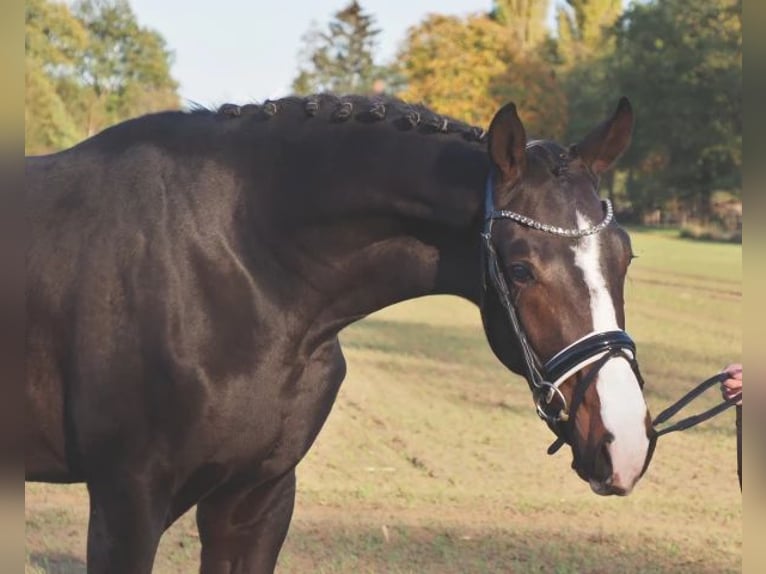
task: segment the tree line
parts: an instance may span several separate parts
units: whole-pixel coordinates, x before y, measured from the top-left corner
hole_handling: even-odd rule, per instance
[[[432,14],[408,30],[393,62],[380,62],[377,43],[380,32],[374,16],[355,0],[338,10],[329,22],[306,31],[292,88],[295,93],[386,93],[431,106],[436,111],[485,128],[495,110],[508,101],[516,102],[531,136],[575,142],[594,121],[610,112],[620,94],[629,96],[638,116],[632,145],[618,171],[603,184],[624,217],[641,218],[661,210],[663,220],[696,217],[705,220],[716,217],[714,198],[740,198],[742,158],[742,0],[648,0],[623,7],[622,0],[494,0],[491,10],[462,17]],[[160,34],[139,24],[127,0],[76,0],[71,6],[54,0],[26,0],[26,153],[42,153],[67,147],[118,121],[151,111],[179,107],[178,86],[171,73],[172,54]],[[556,1],[554,30],[545,25],[551,1]]]
[[[117,122],[147,112],[178,107],[177,83],[171,76],[172,55],[160,34],[139,24],[127,0],[79,0],[70,7],[64,3],[48,0],[26,0],[25,33],[25,153],[45,153],[67,147]]]
[[[462,17],[433,14],[410,29],[393,62],[383,63],[376,60],[376,19],[355,0],[337,12],[325,28],[313,27],[305,36],[299,71],[292,88],[300,94],[325,90],[392,94],[407,100],[422,102],[445,114],[486,128],[493,112],[507,101],[515,101],[531,135],[575,142],[593,122],[609,113],[620,95],[628,95],[636,109],[637,121],[632,145],[618,172],[603,183],[624,216],[639,219],[660,209],[666,221],[695,217],[705,221],[716,215],[713,197],[740,198],[742,158],[742,0],[650,0],[623,7],[621,0],[568,0],[555,5],[556,30],[549,30],[545,23],[551,0],[495,0],[491,11]]]

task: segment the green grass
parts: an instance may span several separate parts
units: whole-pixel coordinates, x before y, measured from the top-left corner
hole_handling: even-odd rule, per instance
[[[433,297],[394,306],[348,328],[342,337],[350,370],[325,428],[298,472],[299,490],[293,523],[279,563],[280,573],[472,573],[491,572],[614,573],[704,573],[741,571],[741,497],[737,481],[733,412],[727,413],[696,428],[662,438],[647,475],[628,498],[599,498],[570,470],[571,455],[564,449],[551,458],[544,453],[553,435],[534,414],[526,382],[502,369],[486,345],[477,309],[453,297]],[[628,329],[636,341],[650,407],[654,413],[698,382],[741,356],[741,246],[681,240],[672,234],[634,231],[634,250],[639,256],[632,265],[626,290]],[[27,573],[83,573],[87,508],[85,490],[80,486],[27,485]],[[162,573],[197,571],[198,542],[191,512],[174,525],[162,540],[155,571]],[[703,409],[720,399],[712,390],[693,410]]]

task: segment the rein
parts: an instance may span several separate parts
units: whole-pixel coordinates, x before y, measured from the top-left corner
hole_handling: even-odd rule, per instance
[[[526,379],[532,391],[538,416],[545,421],[557,437],[547,450],[548,455],[556,453],[566,442],[566,426],[573,426],[576,413],[588,389],[605,363],[614,358],[623,358],[629,362],[642,390],[644,383],[637,364],[635,343],[625,331],[619,330],[591,333],[561,350],[543,364],[529,343],[503,272],[492,239],[492,224],[495,219],[509,219],[527,227],[566,238],[580,238],[600,232],[613,221],[613,209],[609,200],[603,200],[605,217],[599,224],[583,229],[567,229],[546,224],[509,210],[495,210],[493,199],[493,173],[491,169],[485,188],[485,211],[482,247],[483,286],[486,292],[486,277],[489,277],[521,349],[526,371]],[[662,435],[691,428],[730,408],[740,399],[742,393],[701,413],[687,417],[662,429],[657,429],[658,425],[665,423],[704,391],[726,380],[728,374],[724,372],[705,380],[659,414],[652,422],[653,435],[645,467],[651,458],[657,439]],[[575,384],[570,406],[559,387],[566,380],[588,366],[592,366],[590,372]],[[556,396],[562,407],[552,414],[547,408]]]
[[[650,449],[642,473],[645,472],[656,446],[657,440],[660,436],[674,432],[685,430],[705,421],[733,406],[737,406],[737,467],[740,489],[742,485],[741,456],[741,406],[735,404],[743,397],[741,392],[729,399],[703,412],[689,416],[659,430],[657,426],[666,422],[683,408],[709,388],[721,383],[729,377],[728,373],[721,372],[700,383],[655,417],[652,423],[653,435],[650,440]]]
[[[656,426],[666,422],[694,399],[710,388],[725,381],[729,376],[726,372],[722,372],[702,382],[660,413],[653,421],[653,427],[655,427],[655,438],[669,433],[687,429],[707,420],[733,406],[737,403],[742,395],[741,391],[735,396],[701,413],[687,417],[675,423],[660,430],[656,430]]]

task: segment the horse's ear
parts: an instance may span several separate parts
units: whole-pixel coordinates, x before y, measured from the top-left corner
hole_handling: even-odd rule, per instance
[[[629,146],[632,135],[634,119],[632,107],[628,99],[623,96],[619,101],[617,108],[613,115],[602,123],[592,131],[576,146],[578,154],[590,167],[594,174],[598,176],[609,169],[625,151]]]
[[[509,102],[496,113],[490,125],[488,135],[488,150],[491,159],[501,176],[501,180],[497,189],[508,189],[523,176],[526,168],[526,158],[525,154],[526,138],[524,127],[517,113],[515,104]]]

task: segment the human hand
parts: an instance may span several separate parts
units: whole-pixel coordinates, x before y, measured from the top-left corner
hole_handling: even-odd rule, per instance
[[[722,370],[729,375],[729,378],[725,380],[721,383],[721,390],[724,400],[730,401],[739,394],[740,396],[737,405],[742,405],[742,365],[738,363],[732,363]]]

